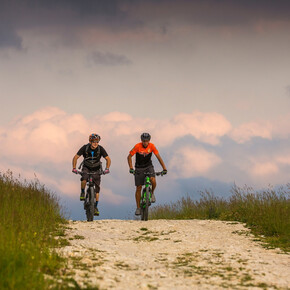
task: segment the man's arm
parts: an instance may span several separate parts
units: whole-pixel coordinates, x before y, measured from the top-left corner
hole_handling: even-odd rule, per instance
[[[73,158],[72,163],[73,170],[74,169],[76,169],[77,161],[80,156],[76,154]]]
[[[129,167],[131,169],[133,169],[132,156],[130,153],[127,158]]]
[[[157,158],[159,162],[163,169],[163,170],[167,170],[165,165],[159,153],[155,154],[155,155]]]
[[[109,169],[111,164],[111,160],[109,156],[107,156],[105,157],[106,163],[106,169]]]

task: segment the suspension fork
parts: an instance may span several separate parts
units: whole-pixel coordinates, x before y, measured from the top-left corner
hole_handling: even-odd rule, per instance
[[[145,187],[149,187],[151,184],[150,178],[147,176],[146,178]]]
[[[152,190],[152,186],[151,182],[150,177],[146,176],[145,182],[144,186],[145,184],[145,192],[148,187],[148,191],[146,191],[150,194],[149,195],[148,197],[150,201],[151,199]],[[151,189],[150,191],[150,187],[151,185]]]

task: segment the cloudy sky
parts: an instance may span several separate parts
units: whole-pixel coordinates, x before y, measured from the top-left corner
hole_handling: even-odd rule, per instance
[[[153,142],[159,150],[169,170],[168,176],[159,179],[157,197],[159,202],[173,201],[187,194],[197,199],[199,190],[212,189],[217,194],[226,196],[233,183],[261,188],[271,184],[275,186],[289,183],[290,172],[290,1],[258,1],[202,0],[198,1],[148,0],[110,0],[53,0],[47,1],[33,0],[0,0],[0,93],[1,103],[0,126],[0,171],[4,172],[9,168],[15,173],[29,179],[37,177],[60,196],[72,218],[85,218],[79,202],[79,180],[71,171],[71,159],[80,147],[87,142],[88,135],[94,131],[102,136],[101,144],[105,147],[112,159],[111,175],[103,177],[100,208],[104,217],[131,218],[134,210],[134,188],[132,176],[129,176],[126,158],[131,147],[138,142],[141,133],[147,131],[151,133]],[[161,167],[154,160],[157,171]]]

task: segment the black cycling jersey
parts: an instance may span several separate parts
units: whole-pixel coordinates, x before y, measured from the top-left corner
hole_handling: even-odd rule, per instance
[[[100,145],[95,149],[93,150],[90,145],[91,144],[86,144],[81,147],[77,153],[78,156],[82,156],[84,157],[84,161],[83,166],[84,166],[92,170],[98,170],[100,167],[100,161],[101,157],[106,158],[108,155],[105,149]]]

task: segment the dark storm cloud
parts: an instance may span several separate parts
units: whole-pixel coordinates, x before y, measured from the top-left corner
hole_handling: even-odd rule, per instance
[[[76,30],[83,27],[95,27],[109,29],[117,32],[121,30],[140,26],[142,23],[133,17],[130,17],[127,13],[121,6],[121,1],[113,0],[51,0],[47,1],[41,0],[0,0],[0,48],[7,47],[12,47],[21,48],[22,39],[18,34],[18,30],[33,29],[45,29],[47,34],[47,27],[51,33],[57,33],[62,30],[73,38]]]
[[[107,52],[108,53],[104,53],[96,51],[96,52],[91,53],[87,58],[89,62],[89,64],[100,65],[107,66],[126,65],[128,65],[132,63],[132,61],[125,56],[123,55],[115,54]]]
[[[1,2],[0,19],[4,22],[11,24],[12,23],[19,28],[23,28],[49,26],[62,26],[73,27],[87,25],[105,25],[114,28],[119,28],[123,26],[138,25],[132,18],[128,17],[127,12],[121,6],[122,1],[112,0],[50,0],[46,1],[42,0],[14,0],[9,1],[5,0]]]
[[[183,24],[212,26],[229,25],[243,25],[255,23],[258,21],[290,21],[290,1],[282,0],[271,1],[269,0],[245,0],[241,1],[227,0],[182,0],[178,1],[174,0],[45,0],[0,0],[0,21],[1,29],[0,40],[1,46],[8,46],[21,47],[21,38],[17,35],[17,31],[21,29],[40,28],[53,28],[54,32],[63,29],[73,33],[76,28],[88,27],[96,27],[111,30],[117,32],[124,30],[131,30],[145,26],[152,27],[152,25],[157,25],[162,28],[162,32],[165,33],[169,27],[179,23]],[[7,27],[13,27],[8,30]]]
[[[209,26],[221,26],[246,25],[262,21],[290,21],[290,1],[282,0],[273,1],[267,0],[245,0],[241,1],[227,0],[195,0],[197,1],[183,0],[178,1],[170,0],[161,0],[159,1],[144,1],[143,3],[144,7],[148,6],[146,12],[147,19],[166,21],[170,19],[176,22]]]
[[[269,20],[290,20],[290,1],[282,0],[271,1],[269,0],[245,0],[241,1],[227,0],[182,0],[178,1],[172,0],[45,0],[0,0],[1,5],[0,14],[1,23],[9,22],[20,27],[49,25],[53,26],[57,25],[72,26],[72,27],[84,25],[104,25],[112,28],[119,29],[123,27],[131,28],[145,24],[152,16],[156,22],[170,16],[167,20],[176,21],[183,20],[190,21],[201,24],[220,24],[243,23],[250,21]]]
[[[12,47],[18,49],[22,49],[22,40],[20,36],[12,29],[4,26],[0,26],[0,48],[8,48]]]

